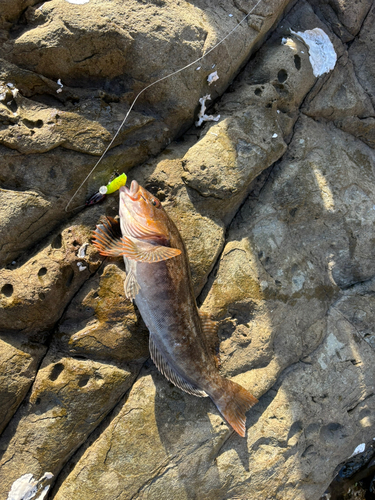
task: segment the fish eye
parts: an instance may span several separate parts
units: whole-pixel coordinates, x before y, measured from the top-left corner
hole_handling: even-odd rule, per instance
[[[162,205],[161,204],[159,200],[155,198],[151,198],[151,200],[150,200],[152,204],[153,205],[158,208]]]

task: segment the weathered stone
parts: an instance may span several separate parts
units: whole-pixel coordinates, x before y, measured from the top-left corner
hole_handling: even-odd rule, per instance
[[[373,42],[375,29],[375,7],[373,2],[371,8],[363,23],[363,26],[358,36],[353,42],[349,49],[349,55],[353,63],[355,72],[358,80],[371,99],[374,106],[375,106],[375,62],[373,58],[368,56],[373,46]]]
[[[270,390],[249,413],[247,443],[230,433],[210,401],[199,400],[180,392],[153,370],[145,373],[132,388],[129,398],[120,405],[110,425],[82,455],[74,469],[59,486],[56,497],[101,498],[105,489],[108,498],[139,498],[147,492],[148,498],[159,498],[161,491],[168,491],[167,498],[228,498],[228,494],[248,498],[267,498],[267,491],[278,492],[276,498],[291,499],[316,498],[324,492],[332,477],[333,469],[353,452],[359,441],[367,442],[375,423],[372,418],[373,349],[371,345],[372,303],[371,285],[355,285],[375,273],[371,266],[371,253],[366,249],[371,243],[371,234],[366,228],[366,221],[373,204],[372,195],[363,198],[360,211],[352,202],[350,195],[354,181],[358,184],[358,164],[342,161],[342,156],[355,158],[361,153],[361,165],[373,161],[373,151],[332,126],[319,124],[306,117],[298,121],[289,151],[258,199],[245,204],[232,225],[220,263],[207,287],[204,309],[224,319],[220,333],[222,370],[259,396]],[[373,193],[373,173],[362,171],[357,191]],[[362,250],[353,248],[347,235],[353,233]],[[363,312],[354,323],[352,318],[360,306]],[[366,376],[357,382],[362,372],[362,365],[366,366]],[[362,276],[353,276],[353,270],[365,272]],[[327,460],[336,465],[331,470],[326,467]],[[103,481],[96,480],[99,468]],[[351,387],[342,395],[342,387]],[[318,154],[323,148],[327,157]]]
[[[138,365],[117,367],[108,363],[101,363],[88,360],[85,361],[71,358],[62,358],[51,352],[44,360],[33,385],[30,397],[20,408],[0,440],[0,450],[2,454],[0,465],[1,472],[0,495],[5,498],[13,482],[21,476],[20,472],[32,473],[38,477],[47,471],[56,476],[68,458],[85,440],[95,427],[99,424],[134,381],[139,369]]]
[[[0,144],[8,147],[3,149],[4,187],[10,190],[10,207],[17,206],[19,191],[43,192],[41,203],[52,208],[42,213],[38,209],[26,218],[17,217],[12,226],[7,223],[12,208],[5,207],[4,232],[9,233],[12,229],[21,234],[32,225],[36,238],[32,234],[13,250],[13,256],[0,255],[8,263],[54,228],[65,216],[64,208],[95,163],[91,156],[101,154],[112,138],[137,94],[152,83],[201,57],[237,23],[236,18],[230,18],[227,3],[199,1],[195,6],[170,0],[159,3],[130,0],[124,9],[115,1],[102,2],[93,0],[79,6],[61,0],[42,4],[19,2],[4,12],[5,26],[3,36],[6,40],[0,47],[0,56],[4,61],[0,73],[0,87],[11,85],[12,99],[5,98],[0,105]],[[221,94],[287,6],[290,0],[273,0],[270,4],[259,6],[256,13],[259,18],[256,31],[244,23],[229,38],[202,61],[171,78],[163,80],[139,96],[136,107],[112,147],[116,146],[103,162],[97,176],[91,178],[87,192],[92,195],[91,183],[95,180],[95,189],[102,178],[106,182],[115,168],[126,171],[157,153],[182,131],[187,129],[193,122],[200,97],[210,91],[214,100]],[[219,79],[209,88],[207,77],[220,60]],[[82,205],[87,197],[86,186],[80,190],[70,208]],[[236,17],[243,18],[243,12],[233,7]],[[14,27],[9,22],[19,19]],[[4,34],[12,28],[12,34]]]
[[[341,120],[338,120],[335,122],[338,127],[356,137],[363,142],[373,148],[375,148],[375,117],[363,118],[363,119],[356,117],[347,117]]]
[[[294,500],[316,500],[359,444],[367,446],[375,434],[373,385],[374,375],[374,284],[373,237],[375,192],[374,117],[373,55],[371,49],[373,11],[368,0],[352,3],[299,0],[273,33],[269,31],[288,1],[261,3],[241,26],[201,62],[142,93],[114,146],[68,208],[75,208],[107,181],[114,170],[126,171],[138,164],[128,175],[159,197],[179,228],[188,248],[196,295],[204,310],[219,318],[221,371],[253,392],[261,400],[248,414],[246,440],[234,435],[209,399],[195,398],[176,389],[148,361],[134,383],[148,349],[148,337],[139,315],[123,294],[124,270],[122,260],[100,259],[89,245],[83,258],[76,255],[102,215],[117,215],[117,194],[66,221],[65,205],[92,167],[95,160],[111,139],[138,90],[202,55],[248,13],[248,2],[236,0],[234,4],[204,0],[193,3],[130,0],[125,13],[116,2],[90,1],[79,6],[61,0],[39,4],[15,2],[1,11],[0,132],[2,203],[1,262],[10,264],[0,271],[1,327],[10,331],[1,337],[0,396],[7,402],[0,418],[3,428],[15,412],[0,440],[0,496],[5,498],[21,474],[33,474],[37,479],[49,470],[58,478],[53,493],[55,499],[154,498],[213,500],[240,498]],[[313,74],[307,47],[289,32],[319,28],[329,35],[339,59],[334,71],[317,79]],[[221,115],[220,122],[192,129],[158,156],[159,150],[191,124],[198,109],[198,98],[210,93],[214,102],[231,83],[227,91],[208,113]],[[266,33],[272,35],[235,81],[231,80],[254,48],[260,46]],[[46,348],[30,343],[30,337],[48,343],[48,350],[30,393],[21,406]],[[219,79],[208,85],[207,76],[217,69]],[[67,288],[67,273],[73,277]]]
[[[333,0],[311,0],[310,2],[332,28],[336,35],[340,37],[344,43],[351,41],[359,32],[362,26],[364,20],[370,9],[372,4],[372,0],[363,0],[356,2]]]
[[[100,262],[94,249],[87,246],[91,235],[89,229],[81,226],[71,226],[53,237],[52,242],[36,255],[27,260],[22,266],[16,268],[17,262],[13,264],[14,269],[0,269],[0,301],[2,307],[0,311],[0,326],[3,331],[22,331],[24,335],[29,335],[36,339],[39,333],[44,335],[55,324],[62,314],[66,306],[80,287],[97,268]],[[78,256],[79,249],[86,243],[86,249],[82,257]],[[20,204],[20,210],[27,210],[27,206]]]
[[[135,313],[133,305],[125,296],[124,290],[125,272],[114,264],[108,264],[104,268],[102,273],[96,273],[92,278],[88,280],[71,302],[58,327],[58,335],[54,340],[54,344],[59,351],[72,356],[82,356],[92,359],[103,359],[129,362],[149,356],[147,330],[139,319],[139,314]]]
[[[26,395],[34,379],[41,359],[46,350],[45,347],[25,341],[20,335],[12,335],[6,336],[4,334],[0,340],[0,435]]]
[[[315,118],[322,117],[328,120],[338,120],[343,119],[349,116],[356,116],[362,119],[374,115],[374,110],[370,99],[358,81],[354,72],[353,64],[346,54],[339,59],[335,68],[329,76],[318,95],[302,109],[304,113]]]

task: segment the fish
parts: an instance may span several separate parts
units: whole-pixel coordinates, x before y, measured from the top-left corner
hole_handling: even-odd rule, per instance
[[[134,301],[150,333],[149,342],[150,355],[157,368],[172,383],[183,391],[198,397],[210,397],[225,420],[240,436],[245,437],[246,429],[246,412],[259,401],[247,390],[238,384],[222,376],[218,369],[208,343],[209,336],[217,332],[218,323],[212,320],[209,315],[198,310],[194,294],[187,251],[182,238],[176,226],[162,206],[161,201],[133,180],[129,188],[125,186],[120,187],[119,221],[108,217],[93,233],[93,243],[101,255],[113,257],[123,256],[127,275],[124,285],[126,297]]]

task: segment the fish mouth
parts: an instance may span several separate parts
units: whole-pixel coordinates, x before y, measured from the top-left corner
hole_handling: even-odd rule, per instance
[[[140,197],[138,196],[139,188],[140,186],[136,180],[133,180],[131,183],[130,188],[124,186],[124,190],[127,196],[133,200],[134,201],[138,201],[136,200]]]

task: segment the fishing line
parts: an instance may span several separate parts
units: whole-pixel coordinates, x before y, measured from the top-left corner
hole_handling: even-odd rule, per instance
[[[120,125],[112,139],[96,163],[77,189],[66,206],[65,208],[65,212],[68,212],[68,208],[73,200],[84,184],[92,174],[97,167],[100,163],[114,142],[126,121],[140,95],[153,86],[187,69],[205,58],[209,54],[226,40],[250,15],[254,10],[263,0],[258,0],[258,1],[245,17],[222,39],[217,43],[203,55],[185,66],[155,81],[147,86],[139,92],[133,101],[123,120]],[[82,207],[78,207],[69,211],[69,212],[77,209]]]

